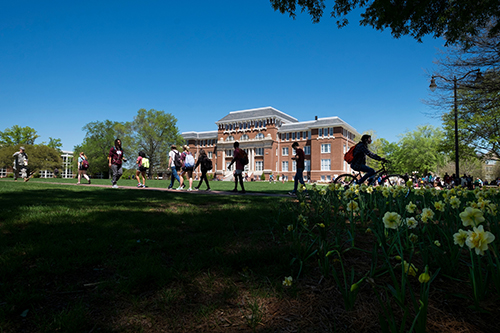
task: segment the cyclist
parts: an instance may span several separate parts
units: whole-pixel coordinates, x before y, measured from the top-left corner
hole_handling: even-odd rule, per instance
[[[368,145],[372,143],[371,135],[364,134],[359,142],[356,146],[353,152],[353,159],[351,163],[351,168],[356,171],[365,172],[364,176],[360,179],[355,182],[358,184],[363,184],[366,179],[370,178],[369,183],[373,183],[373,176],[377,173],[374,169],[366,165],[366,156],[368,155],[370,158],[381,161],[386,162],[387,160],[375,154],[368,149]]]

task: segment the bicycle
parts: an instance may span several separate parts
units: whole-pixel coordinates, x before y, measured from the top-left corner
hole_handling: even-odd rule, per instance
[[[369,182],[370,178],[366,179],[369,181],[368,185],[373,185],[378,178],[381,177],[382,181],[380,185],[389,186],[405,185],[406,181],[405,177],[399,174],[388,174],[386,166],[387,162],[382,162],[382,168],[377,171]],[[346,187],[351,186],[355,180],[359,179],[363,176],[360,171],[356,171],[356,173],[352,174],[342,174],[335,178],[333,182],[335,184],[340,184]]]

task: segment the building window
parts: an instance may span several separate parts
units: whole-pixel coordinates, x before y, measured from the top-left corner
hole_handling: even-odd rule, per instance
[[[323,130],[324,129],[320,128],[318,130],[318,137],[322,137],[323,135]]]
[[[330,129],[330,136],[333,136],[334,132],[332,131],[334,130],[332,126]]]
[[[304,149],[304,154],[307,155],[311,155],[311,147],[309,146],[305,146]]]
[[[262,171],[263,169],[263,161],[256,161],[255,164],[255,170],[258,171]]]
[[[259,133],[256,135],[256,139],[264,139],[264,134],[263,133]]]
[[[332,181],[331,180],[331,175],[327,175],[326,177],[328,182]]]
[[[213,152],[208,152],[208,158],[211,159],[213,158]]]
[[[289,148],[287,147],[283,147],[282,150],[282,156],[288,156]]]
[[[293,160],[292,163],[292,171],[295,172],[297,171],[297,164],[296,160]]]
[[[309,160],[304,160],[304,171],[311,171],[311,161]]]
[[[286,133],[286,139],[288,142],[289,138],[289,133]]]
[[[304,141],[307,137],[307,133],[305,130],[302,134],[302,139],[304,139]]]
[[[295,140],[296,136],[296,134],[294,131],[292,134],[292,140]]]
[[[321,171],[329,171],[331,170],[330,166],[331,167],[330,161],[332,161],[329,159],[321,159]]]
[[[3,178],[7,176],[7,169],[5,168],[0,168],[0,177]]]
[[[288,170],[288,161],[282,161],[282,170],[283,172],[287,172]]]
[[[240,140],[243,141],[249,140],[249,136],[246,134],[245,134],[241,136]]]
[[[226,140],[227,141],[234,141],[234,137],[232,136],[228,136]]]
[[[264,148],[255,148],[255,154],[260,156],[264,155]]]
[[[226,153],[226,157],[232,157],[233,155],[233,150],[226,150],[225,153]]]
[[[311,137],[311,131],[308,131],[308,138],[310,141]]]
[[[321,153],[330,153],[331,151],[331,144],[322,144],[321,147]]]

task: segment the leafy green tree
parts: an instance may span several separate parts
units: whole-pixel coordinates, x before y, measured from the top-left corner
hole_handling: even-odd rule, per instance
[[[52,170],[62,167],[62,159],[58,150],[44,145],[29,145],[23,144],[25,148],[25,151],[28,156],[29,165],[28,166],[31,173],[43,170]],[[20,145],[8,146],[0,148],[0,165],[3,167],[12,167],[14,160],[13,154],[17,151],[19,151]]]
[[[484,27],[493,21],[492,33],[500,32],[500,7],[497,0],[483,0],[479,2],[463,0],[452,1],[444,0],[425,0],[421,1],[403,0],[394,1],[380,0],[334,0],[331,16],[337,19],[337,24],[339,28],[348,24],[347,15],[351,12],[360,8],[366,9],[361,15],[360,25],[370,26],[378,30],[390,29],[393,36],[398,38],[404,35],[409,35],[420,41],[423,36],[430,35],[437,37],[445,36],[448,42],[453,43],[460,41],[464,36],[477,34]],[[320,21],[325,9],[325,0],[270,0],[273,8],[294,18],[299,7],[302,12],[307,11],[315,23]]]
[[[61,151],[62,146],[62,142],[61,139],[57,138],[57,139],[50,137],[49,138],[49,143],[45,145],[47,145],[47,146],[55,149],[59,151]]]
[[[86,133],[83,143],[74,147],[74,162],[76,167],[78,155],[83,151],[88,158],[90,166],[88,171],[91,173],[108,173],[109,171],[108,158],[107,160],[110,148],[114,145],[114,141],[116,138],[120,138],[126,154],[126,157],[131,158],[132,156],[128,145],[131,141],[125,133],[126,124],[106,120],[102,122],[97,121],[86,124],[83,129]]]
[[[441,129],[428,125],[421,125],[414,131],[403,134],[398,142],[399,150],[393,157],[394,161],[400,170],[400,172],[410,172],[417,171],[421,174],[425,174],[429,172],[436,172],[439,166],[443,165],[445,161],[445,156],[440,150],[443,133]]]
[[[38,137],[39,138],[35,129],[27,126],[25,127],[21,127],[18,125],[14,125],[13,127],[5,129],[3,132],[0,132],[0,146],[28,145],[33,145]]]
[[[183,142],[176,125],[177,120],[172,114],[152,109],[148,111],[144,109],[139,109],[130,126],[132,130],[131,137],[133,144],[137,151],[143,151],[150,160],[150,175],[161,171],[161,169],[166,169],[168,161],[167,157],[170,150],[170,144],[179,144]]]

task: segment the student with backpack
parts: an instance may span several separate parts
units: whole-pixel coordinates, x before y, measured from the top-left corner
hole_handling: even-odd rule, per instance
[[[180,157],[181,155],[178,150],[177,151],[176,145],[171,145],[171,150],[169,153],[169,160],[168,164],[171,171],[171,182],[169,186],[168,185],[168,189],[172,189],[174,184],[175,179],[180,183],[178,184],[182,184],[179,176],[178,173],[181,170],[182,164]]]
[[[361,140],[355,147],[352,151],[353,158],[350,163],[352,169],[356,171],[360,171],[365,173],[361,179],[360,179],[355,183],[359,184],[363,184],[365,180],[369,178],[369,183],[372,183],[373,179],[371,178],[377,173],[374,169],[366,165],[366,155],[373,159],[385,162],[387,160],[375,154],[368,149],[368,145],[372,143],[371,135],[365,135],[362,136]]]
[[[181,160],[183,164],[182,169],[182,171],[180,175],[180,186],[177,190],[182,190],[184,187],[184,180],[183,175],[187,174],[189,181],[189,186],[188,191],[192,191],[192,187],[193,179],[192,177],[195,164],[194,156],[189,152],[189,146],[185,145],[183,147],[183,152],[181,155]]]
[[[79,154],[78,161],[78,171],[77,184],[80,184],[81,178],[82,175],[88,182],[88,184],[92,184],[90,178],[87,174],[87,169],[89,168],[89,164],[86,156],[83,151]]]
[[[137,188],[146,188],[146,172],[149,168],[149,160],[146,156],[144,152],[140,151],[138,155],[139,155],[136,162],[137,166],[136,173],[136,178],[138,182]],[[140,176],[142,176],[143,183],[140,182]]]
[[[239,148],[239,142],[235,141],[233,145],[235,149],[233,154],[233,158],[228,167],[230,171],[232,164],[236,162],[236,169],[234,172],[234,178],[235,186],[232,192],[238,192],[237,188],[238,184],[238,179],[241,187],[241,193],[246,193],[244,186],[243,179],[243,173],[244,167],[248,162],[248,156],[246,152]]]
[[[207,186],[207,191],[211,191],[209,183],[207,177],[207,172],[213,168],[213,166],[212,162],[208,157],[204,149],[200,149],[200,154],[195,166],[195,170],[198,166],[200,166],[202,174],[201,175],[198,186],[194,188],[196,189],[194,190],[199,190],[199,189],[202,184],[203,180],[204,180]]]
[[[125,157],[123,152],[121,140],[117,138],[114,143],[114,146],[110,150],[108,157],[109,168],[111,169],[112,175],[112,188],[118,188],[117,181],[119,180],[123,173],[122,167],[122,163],[127,161]]]

